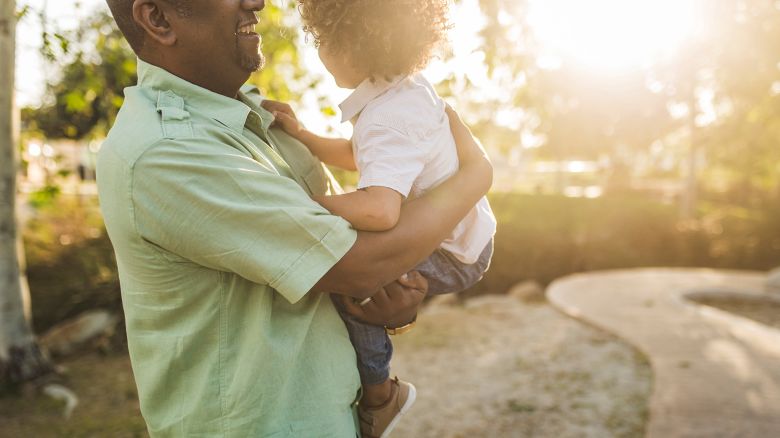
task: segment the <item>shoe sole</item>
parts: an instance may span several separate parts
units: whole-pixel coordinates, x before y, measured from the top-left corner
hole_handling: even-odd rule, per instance
[[[401,418],[411,407],[414,403],[416,399],[416,388],[409,382],[409,392],[407,400],[401,408],[399,412],[395,417],[389,424],[385,430],[379,438],[388,438],[390,434]]]

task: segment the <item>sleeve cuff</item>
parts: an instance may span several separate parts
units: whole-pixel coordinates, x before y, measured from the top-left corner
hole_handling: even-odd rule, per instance
[[[290,302],[294,304],[304,297],[311,289],[352,247],[357,239],[357,232],[347,226],[340,219],[325,235],[320,241],[311,247],[297,260],[276,280],[269,284]]]

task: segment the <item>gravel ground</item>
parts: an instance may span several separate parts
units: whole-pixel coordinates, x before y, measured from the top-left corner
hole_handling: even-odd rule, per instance
[[[416,329],[394,339],[396,350],[392,372],[416,385],[418,392],[417,402],[393,433],[393,437],[635,437],[643,435],[652,380],[651,369],[645,358],[620,340],[563,316],[546,304],[526,304],[510,296],[488,296],[469,300],[462,306],[432,305],[421,314]]]

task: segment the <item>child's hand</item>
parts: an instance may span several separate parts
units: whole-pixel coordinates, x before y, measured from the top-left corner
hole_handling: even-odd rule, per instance
[[[264,100],[261,104],[262,107],[273,114],[275,119],[274,125],[281,127],[288,134],[296,138],[305,130],[304,126],[299,122],[294,112],[289,104],[271,100]]]

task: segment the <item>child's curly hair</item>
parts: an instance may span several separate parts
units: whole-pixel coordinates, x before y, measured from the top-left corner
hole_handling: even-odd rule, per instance
[[[424,68],[432,57],[435,49],[444,41],[449,28],[447,0],[297,0],[304,24],[304,31],[312,35],[316,46],[324,45],[330,51],[344,55],[372,79],[384,78],[389,79],[395,76],[411,74]]]

